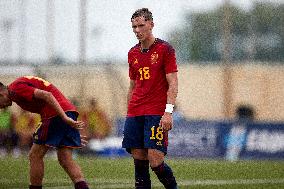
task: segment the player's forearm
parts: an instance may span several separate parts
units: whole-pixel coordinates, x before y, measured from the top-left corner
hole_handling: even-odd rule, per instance
[[[177,73],[170,73],[172,74],[167,74],[167,79],[169,87],[167,93],[167,102],[168,104],[172,104],[175,105],[176,100],[178,92],[178,84]]]
[[[66,116],[66,115],[64,111],[58,102],[55,98],[50,92],[49,94],[51,95],[48,95],[47,102],[57,113],[57,116],[58,114],[61,118],[65,118]]]
[[[175,105],[176,100],[178,92],[178,85],[177,83],[175,84],[170,85],[168,90],[167,93],[167,102],[168,104],[172,104]]]

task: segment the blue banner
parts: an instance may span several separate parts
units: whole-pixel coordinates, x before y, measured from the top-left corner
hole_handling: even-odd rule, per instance
[[[203,158],[215,158],[220,157],[222,150],[222,146],[220,145],[222,142],[219,137],[220,130],[222,126],[218,122],[210,121],[193,121],[179,120],[174,123],[174,127],[169,133],[169,141],[168,152],[169,156],[189,157],[196,158],[194,157]]]
[[[246,127],[246,136],[244,144],[242,149],[240,153],[240,158],[267,158],[265,159],[276,158],[283,159],[284,157],[284,124],[282,123],[248,123]]]
[[[198,120],[194,120],[178,119],[180,120],[175,120],[173,129],[169,133],[169,137],[168,156],[173,157],[205,158],[222,158],[234,161],[238,159],[284,159],[284,123],[266,122],[256,122],[234,121],[220,121]],[[117,135],[122,137],[123,131],[124,119],[122,119],[117,121]]]

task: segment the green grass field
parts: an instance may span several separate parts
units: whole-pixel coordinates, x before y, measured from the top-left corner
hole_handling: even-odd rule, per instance
[[[195,188],[210,189],[240,189],[255,189],[266,188],[277,189],[284,188],[284,161],[242,161],[234,162],[207,160],[168,159],[167,162],[173,169],[181,189]],[[79,157],[76,160],[80,165],[91,188],[96,189],[128,189],[133,188],[133,164],[131,158],[118,159]],[[11,158],[0,158],[0,189],[6,189],[27,188],[28,184],[28,161],[26,157],[17,159]],[[44,188],[55,188],[62,189],[73,188],[71,181],[59,165],[56,159],[52,158],[45,158],[45,164],[46,166],[45,171]],[[161,189],[163,188],[154,175],[151,173],[152,184],[154,189]]]

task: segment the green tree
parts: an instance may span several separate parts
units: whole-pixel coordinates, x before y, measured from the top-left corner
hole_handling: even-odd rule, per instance
[[[264,4],[258,3],[248,12],[233,6],[229,7],[230,14],[231,50],[231,59],[234,61],[239,61],[251,58],[258,61],[284,61],[284,48],[284,5]],[[224,6],[217,9],[210,12],[202,13],[187,14],[185,27],[178,31],[173,32],[169,35],[171,36],[170,41],[177,49],[177,58],[183,61],[201,61],[220,62],[223,47],[222,36]]]

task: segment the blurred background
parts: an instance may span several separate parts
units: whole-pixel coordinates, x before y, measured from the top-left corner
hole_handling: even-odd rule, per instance
[[[146,7],[152,11],[154,18],[154,36],[169,42],[175,47],[179,69],[179,92],[174,116],[175,126],[170,135],[169,156],[178,157],[209,158],[222,158],[230,160],[258,158],[271,159],[284,159],[284,10],[284,0],[154,0],[126,0],[122,1],[110,0],[101,1],[97,0],[0,0],[0,81],[7,84],[22,75],[37,75],[55,84],[78,107],[81,117],[88,125],[87,134],[92,139],[86,152],[103,155],[128,156],[120,147],[124,120],[126,113],[126,99],[129,82],[127,56],[128,50],[138,42],[132,31],[130,17],[137,8]],[[31,143],[31,134],[40,120],[37,116],[20,110],[14,104],[11,108],[2,111],[0,117],[2,144],[0,155],[11,153],[16,156],[27,151]]]

